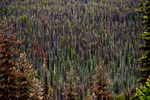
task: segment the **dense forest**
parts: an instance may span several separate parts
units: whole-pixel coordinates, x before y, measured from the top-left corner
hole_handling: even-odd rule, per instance
[[[140,1],[142,0],[1,0],[0,3],[0,100],[114,100],[150,100],[150,83],[149,79],[150,71],[150,1],[148,0]]]

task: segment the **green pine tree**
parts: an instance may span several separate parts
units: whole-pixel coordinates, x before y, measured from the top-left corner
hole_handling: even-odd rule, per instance
[[[138,97],[138,100],[150,100],[150,75],[145,84],[145,85],[140,87],[140,88],[139,90],[136,86],[136,91],[133,97],[132,96],[132,100],[137,100]]]
[[[143,22],[145,25],[144,31],[141,35],[140,33],[141,38],[145,41],[141,46],[140,44],[140,49],[143,50],[143,56],[139,59],[141,66],[140,73],[140,77],[139,82],[143,84],[145,84],[146,81],[150,74],[150,0],[148,0],[145,2],[140,3],[140,8],[139,12],[143,14]]]

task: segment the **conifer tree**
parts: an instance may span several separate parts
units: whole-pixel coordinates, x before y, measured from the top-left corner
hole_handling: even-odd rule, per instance
[[[43,88],[42,84],[40,80],[35,77],[39,76],[37,75],[37,71],[32,69],[31,70],[30,74],[31,73],[32,73],[30,77],[29,75],[30,78],[29,79],[31,78],[32,79],[31,82],[31,84],[32,82],[30,91],[31,93],[31,100],[42,100],[43,96]],[[29,68],[30,68],[30,67],[29,66]]]
[[[31,65],[29,63],[28,59],[26,57],[25,51],[24,53],[20,53],[20,57],[19,57],[17,66],[18,68],[17,67],[18,71],[18,75],[17,76],[19,87],[18,91],[19,89],[19,99],[24,100],[32,99],[31,98],[30,94],[31,90],[30,92],[31,85],[33,82],[31,79],[31,75],[28,74],[32,71],[31,69]]]
[[[42,94],[43,94],[42,90],[42,86],[40,82],[39,83],[39,79],[38,81],[35,77],[33,80],[33,82],[31,90],[31,100],[41,100],[42,98]]]
[[[43,68],[45,75],[44,74],[44,79],[43,84],[44,82],[43,87],[43,100],[50,100],[49,91],[50,93],[48,81],[48,74],[49,76],[48,71],[46,64],[44,62],[43,66]]]
[[[146,81],[150,74],[150,0],[146,0],[146,2],[144,2],[140,3],[140,8],[139,12],[143,14],[143,17],[142,17],[144,21],[143,22],[145,25],[144,31],[141,35],[140,33],[141,38],[145,41],[141,46],[140,44],[140,49],[143,50],[143,56],[139,59],[140,61],[141,66],[140,73],[141,71],[140,76],[139,82],[143,84],[145,84]]]
[[[2,24],[0,24],[0,100],[17,100],[19,98],[18,95],[18,89],[17,91],[18,87],[16,75],[17,76],[15,65],[16,67],[16,62],[13,58],[14,53],[13,49],[14,51],[13,47],[16,42],[15,40],[15,36],[16,35],[12,34],[12,26],[14,25],[8,26],[7,23],[6,18],[3,22],[2,20]]]
[[[140,88],[139,90],[136,86],[136,91],[133,97],[132,96],[132,100],[138,100],[136,99],[141,100],[150,100],[150,75],[145,84],[145,85],[140,87]]]
[[[94,83],[94,86],[96,87],[93,88],[95,96],[96,99],[99,100],[111,100],[111,94],[110,94],[108,85],[105,74],[104,70],[101,66],[101,63],[100,63],[96,70],[97,71],[96,74],[97,72],[96,77],[96,83]]]
[[[67,78],[66,91],[62,94],[65,95],[66,95],[66,99],[64,100],[75,100],[75,96],[77,96],[77,93],[75,91],[76,86],[75,82],[73,78],[75,77],[73,77],[73,73],[74,71],[72,66],[69,73],[67,73]]]
[[[49,96],[48,98],[49,92],[49,88],[48,84],[47,75],[45,75],[44,78],[44,83],[43,90],[44,94],[43,92],[44,96],[43,94],[43,100],[49,100]]]
[[[31,65],[30,65],[25,53],[20,53],[20,58],[18,58],[18,51],[16,47],[16,44],[21,42],[19,41],[20,40],[16,41],[16,37],[15,34],[12,34],[13,29],[13,25],[8,26],[7,24],[7,20],[5,18],[4,22],[3,20],[1,25],[0,23],[0,100],[30,100],[31,98],[31,90],[33,82],[30,80],[30,76],[29,74],[31,70]],[[36,100],[38,100],[37,98]]]

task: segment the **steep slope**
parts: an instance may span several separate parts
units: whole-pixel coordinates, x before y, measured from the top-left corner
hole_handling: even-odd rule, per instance
[[[128,89],[136,84],[136,80],[139,76],[138,68],[139,70],[138,58],[142,55],[138,48],[138,44],[142,41],[139,36],[139,33],[141,33],[141,25],[140,15],[135,11],[137,8],[138,0],[97,0],[87,0],[87,2],[83,0],[18,0],[2,0],[0,7],[0,16],[2,20],[6,16],[11,23],[14,23],[16,32],[18,33],[18,38],[24,41],[22,46],[17,48],[23,49],[27,54],[28,59],[32,60],[34,68],[39,70],[39,76],[42,77],[42,65],[45,59],[47,65],[50,72],[50,83],[53,88],[53,96],[60,95],[59,92],[63,85],[66,81],[66,73],[70,68],[71,62],[73,62],[75,73],[76,80],[80,79],[80,85],[84,87],[79,89],[81,93],[80,98],[88,95],[89,81],[93,71],[95,72],[95,68],[101,60],[106,67],[106,72],[109,79],[111,89],[112,93],[119,93],[123,91]]]

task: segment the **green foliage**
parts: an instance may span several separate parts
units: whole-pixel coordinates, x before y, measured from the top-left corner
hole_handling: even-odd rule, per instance
[[[142,1],[139,6],[140,6],[140,8],[139,12],[143,14],[143,22],[145,26],[144,32],[141,34],[140,33],[141,38],[145,41],[141,46],[140,44],[140,49],[144,50],[143,51],[143,56],[139,59],[141,66],[140,72],[141,72],[140,78],[139,81],[140,82],[143,84],[145,84],[146,81],[150,74],[149,71],[150,73],[150,1],[148,0],[145,2]]]
[[[141,32],[141,25],[140,15],[135,12],[135,9],[137,9],[137,3],[141,0],[88,0],[88,3],[85,3],[86,0],[11,0],[9,3],[8,0],[1,0],[0,7],[0,18],[7,16],[9,20],[9,23],[13,22],[15,27],[16,33],[20,33],[16,37],[23,40],[23,45],[18,46],[18,50],[23,48],[26,51],[28,59],[32,62],[34,70],[39,70],[37,75],[35,75],[37,78],[42,80],[42,76],[43,72],[41,66],[45,58],[48,58],[46,63],[50,72],[50,81],[51,85],[54,90],[52,95],[55,99],[59,100],[66,81],[66,73],[70,68],[70,62],[73,62],[76,66],[74,70],[74,74],[75,78],[79,76],[80,80],[82,84],[82,90],[80,87],[77,91],[84,96],[78,96],[78,98],[82,99],[88,95],[87,90],[89,87],[89,82],[92,72],[96,70],[95,68],[100,60],[104,62],[104,66],[107,67],[105,71],[110,79],[111,83],[111,92],[118,93],[125,89],[126,90],[132,86],[137,84],[135,81],[139,75],[138,71],[139,65],[137,60],[142,54],[138,48],[138,43],[142,41],[138,37]],[[57,84],[59,79],[62,86]]]
[[[140,89],[136,88],[136,92],[132,98],[133,100],[135,98],[141,100],[150,100],[150,75],[145,84],[145,85],[140,87]]]
[[[114,96],[114,100],[126,100],[125,96],[122,94],[118,94],[120,95],[116,95]]]

